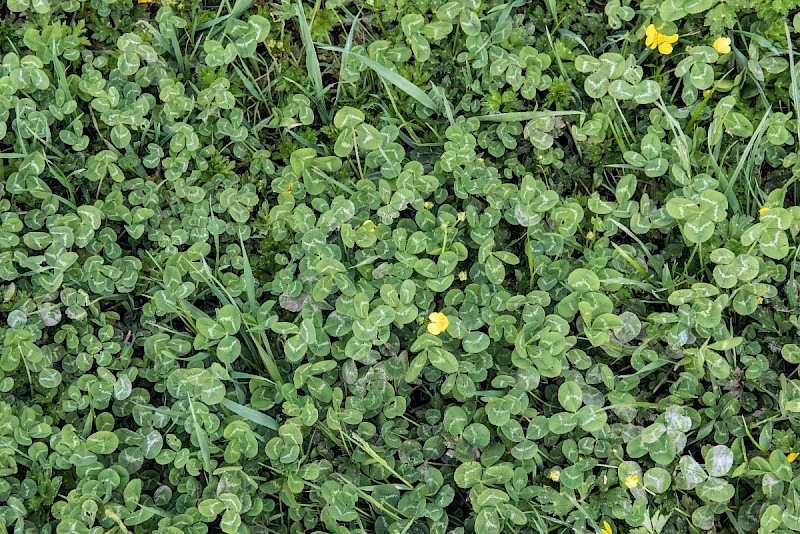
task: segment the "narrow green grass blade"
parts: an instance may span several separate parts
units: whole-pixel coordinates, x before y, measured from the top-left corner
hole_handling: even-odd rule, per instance
[[[426,92],[399,74],[368,58],[354,52],[350,51],[349,55],[357,58],[374,71],[385,81],[394,85],[421,104],[430,109],[438,113],[440,110],[434,101],[428,96]],[[346,51],[339,47],[325,46],[321,49],[343,53]]]
[[[794,110],[796,122],[797,134],[797,139],[800,140],[800,80],[797,73],[796,63],[794,59],[793,45],[788,22],[785,22],[785,28],[788,50],[791,85],[790,92],[794,106]]]
[[[255,86],[251,81],[242,71],[238,66],[234,65],[233,64],[233,68],[241,80],[243,84],[250,94],[256,100],[260,102],[264,100],[263,96],[257,90]]]
[[[433,87],[434,90],[442,101],[444,105],[445,109],[445,113],[451,125],[455,124],[455,119],[452,111],[452,107],[446,96],[445,92],[443,88],[434,84]]]
[[[591,54],[591,52],[588,46],[580,36],[574,32],[563,28],[558,30],[559,34],[572,39],[579,43],[587,52]]]
[[[613,223],[631,238],[638,243],[640,247],[648,259],[650,263],[650,265],[656,268],[660,265],[652,255],[649,250],[638,236],[637,236],[623,224],[612,218],[608,218]]]
[[[193,422],[194,429],[200,449],[204,468],[209,475],[212,471],[211,464],[210,451],[205,430],[200,425],[197,419],[192,399],[187,392],[187,397],[189,401],[191,414]]]
[[[230,21],[237,18],[253,5],[254,0],[237,0],[230,13],[216,17],[196,27],[197,32],[198,31],[212,28],[218,24],[226,21],[226,28],[230,23]]]
[[[727,197],[732,194],[734,186],[745,165],[749,160],[753,149],[760,140],[766,130],[768,123],[768,119],[772,112],[771,108],[767,109],[745,148],[744,152],[740,154],[738,163],[733,173],[730,177],[726,188],[724,192]]]
[[[255,0],[237,0],[234,5],[231,11],[231,18],[237,18],[251,7]]]
[[[552,117],[578,115],[582,115],[585,113],[578,111],[528,111],[524,112],[516,112],[493,114],[472,117],[482,122],[521,122],[543,117]]]
[[[226,398],[224,398],[221,403],[231,411],[255,424],[277,431],[279,427],[279,425],[275,419],[265,414]]]
[[[344,70],[347,63],[348,57],[353,43],[355,30],[361,15],[360,9],[354,18],[348,33],[348,37],[343,50],[342,54],[340,70]],[[341,92],[342,84],[338,82],[337,87],[336,96],[335,100],[338,100]]]
[[[255,293],[255,279],[253,275],[252,270],[242,236],[240,234],[240,244],[242,249],[242,253],[244,261],[244,266],[243,268],[250,315],[254,315],[258,309],[258,304]]]
[[[296,9],[299,23],[301,38],[305,49],[306,63],[309,78],[313,86],[315,96],[320,97],[323,91],[323,83],[318,59],[310,31],[301,2],[299,0],[296,5]]]

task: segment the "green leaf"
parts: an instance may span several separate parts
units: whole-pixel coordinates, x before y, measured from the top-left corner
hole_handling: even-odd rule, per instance
[[[99,431],[86,438],[86,447],[91,452],[104,455],[113,453],[117,448],[119,444],[119,438],[113,432],[107,431]]]
[[[227,335],[219,341],[217,348],[217,357],[224,363],[229,364],[234,362],[241,354],[241,344],[237,338],[229,335]]]
[[[432,365],[443,372],[448,373],[454,373],[458,371],[459,366],[458,361],[454,355],[440,347],[430,347],[427,351],[429,360]]]
[[[583,395],[580,385],[573,381],[567,381],[560,386],[558,392],[558,398],[560,403],[564,409],[570,412],[577,412],[583,402]]]
[[[470,488],[481,482],[481,479],[483,475],[483,467],[477,462],[472,461],[463,463],[456,468],[454,475],[454,480],[459,487],[466,489]]]
[[[460,406],[449,406],[444,414],[443,424],[445,432],[454,436],[460,435],[469,421],[469,419],[464,409]]]
[[[469,332],[464,337],[462,341],[462,346],[467,353],[480,353],[486,350],[490,344],[490,340],[488,336],[481,332]]]
[[[733,486],[724,480],[717,478],[709,478],[700,484],[696,490],[699,497],[705,502],[724,503],[729,501],[735,495],[735,490]]]

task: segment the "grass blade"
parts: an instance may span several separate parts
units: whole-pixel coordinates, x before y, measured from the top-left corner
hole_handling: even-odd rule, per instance
[[[189,401],[191,415],[195,432],[200,449],[203,465],[206,472],[210,474],[212,471],[210,453],[206,432],[201,426],[198,421],[191,396],[190,397],[187,392],[187,397]]]
[[[357,58],[374,71],[385,81],[394,85],[421,104],[426,107],[438,113],[439,108],[426,92],[399,74],[368,58],[351,51],[347,54]],[[346,51],[339,47],[325,46],[321,49],[343,53]]]
[[[313,86],[316,98],[321,98],[323,90],[323,83],[318,59],[310,31],[303,8],[302,4],[299,0],[296,5],[296,9],[299,23],[301,38],[305,49],[306,61],[306,66],[309,78]]]
[[[247,295],[250,315],[255,315],[258,309],[259,308],[255,293],[255,279],[253,275],[251,266],[241,234],[240,235],[240,244],[242,249],[242,253],[244,261],[244,266],[243,268]]]
[[[793,47],[788,22],[785,22],[785,29],[788,49],[791,86],[790,92],[794,106],[794,110],[795,114],[797,131],[797,139],[800,139],[800,79],[797,74],[796,64],[794,58]]]
[[[754,148],[759,141],[766,130],[769,116],[773,113],[769,107],[765,112],[744,150],[739,156],[739,161],[733,173],[728,180],[727,186],[723,192],[728,197],[733,195],[733,188],[746,163],[750,162],[750,158]],[[755,194],[751,191],[754,197]]]
[[[348,37],[343,50],[342,54],[340,70],[344,70],[347,63],[348,56],[352,47],[355,30],[361,14],[361,10],[360,9],[354,18],[350,29],[348,33]],[[337,102],[341,92],[342,84],[338,82],[337,86],[336,97]]]
[[[444,105],[445,109],[445,113],[451,125],[455,124],[455,119],[453,114],[451,105],[448,100],[446,96],[445,92],[443,88],[434,84],[433,87],[434,90],[442,101]]]
[[[222,404],[231,411],[253,423],[269,429],[277,431],[279,427],[279,425],[275,419],[267,415],[246,406],[240,404],[227,398],[223,398]]]
[[[580,111],[536,111],[516,112],[492,114],[472,117],[482,122],[521,122],[543,117],[551,117],[577,115],[583,115],[584,113]]]

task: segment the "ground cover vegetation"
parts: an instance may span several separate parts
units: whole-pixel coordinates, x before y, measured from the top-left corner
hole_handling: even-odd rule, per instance
[[[800,531],[800,335],[799,0],[454,0],[223,0],[6,0],[0,10],[0,533],[303,533],[787,533]]]

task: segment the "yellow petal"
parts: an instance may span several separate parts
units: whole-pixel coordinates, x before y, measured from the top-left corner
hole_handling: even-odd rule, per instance
[[[434,335],[439,335],[448,328],[449,324],[449,320],[445,314],[438,312],[434,312],[429,315],[429,319],[430,323],[428,324],[427,331]]]
[[[714,42],[712,46],[719,54],[726,54],[731,52],[731,39],[727,37],[718,37]]]
[[[679,38],[679,34],[673,34],[675,35],[668,36],[664,35],[664,41],[671,44],[677,42]]]
[[[659,52],[666,55],[670,54],[673,50],[673,45],[667,42],[663,42],[665,43],[661,43],[658,47]]]
[[[649,47],[653,45],[655,41],[657,32],[654,25],[650,24],[646,29],[646,39],[645,44]]]
[[[789,463],[791,463],[795,461],[800,455],[800,453],[796,452],[791,452],[787,455],[787,459]]]

